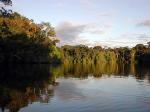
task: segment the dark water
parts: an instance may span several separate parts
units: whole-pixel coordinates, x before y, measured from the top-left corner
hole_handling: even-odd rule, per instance
[[[5,65],[1,66],[0,75],[0,112],[150,112],[150,67],[146,65],[136,64],[111,64],[89,65],[85,65],[77,64],[75,65],[63,65],[59,66],[41,65]]]

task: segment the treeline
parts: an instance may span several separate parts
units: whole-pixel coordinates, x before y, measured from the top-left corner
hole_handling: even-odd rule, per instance
[[[150,43],[149,41],[147,45],[139,44],[132,48],[125,47],[115,48],[103,48],[100,46],[90,47],[83,45],[79,45],[73,46],[69,45],[65,45],[60,48],[56,46],[56,43],[60,41],[56,38],[56,34],[54,28],[48,23],[44,22],[40,24],[33,23],[35,22],[17,13],[13,13],[8,16],[5,16],[1,15],[0,18],[0,63],[4,63],[2,62],[9,63],[58,63],[62,62],[67,63],[77,63],[90,64],[111,63],[121,63],[142,62],[149,62],[150,60]]]
[[[44,22],[40,24],[36,24],[34,21],[27,18],[17,13],[14,13],[10,10],[5,9],[7,8],[1,7],[0,10],[0,63],[55,63],[61,63],[59,62],[68,63],[78,63],[89,64],[110,63],[121,63],[142,62],[149,62],[150,60],[150,42],[148,42],[148,45],[139,44],[132,48],[125,47],[115,48],[103,48],[100,46],[90,47],[83,45],[72,46],[68,45],[63,46],[60,48],[56,46],[56,43],[60,41],[56,38],[56,34],[54,28],[49,24],[51,23]],[[8,6],[12,5],[12,1],[10,0],[0,0],[0,3],[4,4],[4,6]]]
[[[54,28],[48,23],[42,22],[44,23],[38,24],[34,23],[34,21],[27,18],[17,13],[13,13],[8,16],[1,15],[0,18],[0,62],[16,63],[55,63],[60,61],[60,50],[57,46],[56,48],[56,44],[59,40],[55,39],[56,35]]]
[[[62,46],[62,58],[64,61],[64,63],[75,63],[92,64],[109,63],[123,63],[140,62],[150,62],[150,44],[148,41],[148,45],[139,44],[132,48],[125,47],[115,48],[103,48],[100,46],[90,47],[83,45],[72,46],[68,45]]]

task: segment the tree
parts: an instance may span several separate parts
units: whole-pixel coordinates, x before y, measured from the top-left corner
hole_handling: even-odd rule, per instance
[[[98,50],[102,50],[102,47],[100,46],[96,46],[94,47],[93,48],[93,49]]]
[[[150,42],[147,42],[148,46],[149,49],[150,47]]]
[[[10,6],[12,6],[12,1],[10,0],[0,0],[0,4],[1,2],[0,7],[0,16],[10,16],[10,15],[12,12],[12,10],[8,9],[10,10],[5,9],[5,7]]]
[[[12,5],[12,0],[0,0],[0,2],[4,4],[5,5]]]
[[[55,34],[54,26],[53,28],[49,22],[42,22],[40,25],[41,29],[47,38],[48,37],[56,37],[56,32]]]
[[[53,62],[59,58],[60,60],[60,50],[56,47],[55,43],[59,41],[57,40],[52,40],[49,36],[54,36],[54,31],[53,27],[50,27],[50,24],[47,29],[51,29],[52,28],[53,30],[44,30],[37,24],[25,17],[24,17],[17,13],[12,13],[14,14],[10,14],[14,17],[8,17],[0,16],[0,58],[0,62],[16,63],[49,63]],[[48,33],[48,37],[46,34],[46,33]],[[48,31],[48,32],[45,33],[45,31]]]
[[[142,50],[146,48],[143,44],[137,44],[135,47],[136,50],[138,51]]]

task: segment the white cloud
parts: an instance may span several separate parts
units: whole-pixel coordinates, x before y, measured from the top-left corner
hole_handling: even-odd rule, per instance
[[[138,35],[138,33],[136,34],[124,34],[115,39],[104,41],[97,41],[90,43],[90,46],[98,46],[107,47],[105,46],[110,47],[133,47],[138,44],[146,44],[144,45],[148,44],[146,43],[150,41],[150,35],[148,35],[140,33]]]
[[[80,34],[83,33],[84,30],[86,26],[84,25],[72,24],[74,23],[68,22],[63,22],[57,26],[56,29],[57,36],[61,39],[61,43],[63,44],[67,43],[65,44],[71,43],[69,44],[75,43],[76,40],[77,42],[77,39],[80,39]]]
[[[63,22],[59,24],[56,28],[57,37],[59,37],[61,41],[61,45],[66,44],[72,44],[70,45],[80,44],[89,45],[89,41],[91,40],[88,40],[88,37],[86,37],[85,38],[84,33],[92,35],[103,35],[106,31],[106,30],[112,26],[108,25],[99,25],[95,23],[87,24],[77,24],[70,22]]]
[[[127,46],[132,47],[136,45],[137,44],[145,44],[150,40],[150,36],[143,33],[130,33],[122,34],[121,36],[108,39],[108,37],[105,37],[104,34],[109,32],[109,29],[112,28],[112,25],[102,25],[94,23],[86,24],[77,24],[70,22],[63,22],[57,26],[56,29],[57,36],[60,37],[61,43],[61,45],[67,44],[70,45],[74,45],[83,44],[89,46],[93,46],[100,45],[104,47],[104,46],[113,47]],[[93,38],[94,36],[99,37],[101,37],[98,39],[96,39],[96,42]],[[105,38],[101,38],[103,35]],[[92,38],[93,40],[90,39]]]

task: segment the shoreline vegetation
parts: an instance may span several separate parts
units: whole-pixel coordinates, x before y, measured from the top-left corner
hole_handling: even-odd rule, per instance
[[[0,19],[0,27],[1,25],[0,32],[0,62],[13,63],[58,63],[60,59],[60,48],[57,47],[56,44],[59,40],[51,37],[55,37],[55,35],[56,35],[53,27],[48,23],[42,22],[44,23],[38,24],[34,23],[33,20],[29,20],[28,18],[24,17],[17,13],[13,13],[8,17],[1,16]]]
[[[125,47],[115,48],[103,48],[100,46],[90,47],[83,45],[79,45],[73,46],[69,45],[65,45],[61,47],[57,47],[57,45],[56,44],[60,41],[56,38],[56,34],[54,28],[49,24],[51,23],[44,22],[40,24],[37,24],[25,17],[17,13],[12,13],[9,17],[7,16],[0,16],[0,63],[47,63],[51,64],[68,63],[79,63],[88,64],[109,63],[118,63],[145,62],[149,62],[150,60],[150,43],[149,41],[147,45],[139,44],[132,48]]]
[[[12,10],[8,10],[5,8],[6,6],[11,6],[13,1],[9,0],[0,0],[1,3],[3,3],[5,7],[3,7],[1,7],[0,12],[0,63],[14,63],[33,64],[31,63],[40,64],[46,63],[49,64],[74,63],[74,64],[78,63],[85,64],[90,64],[111,63],[133,63],[142,62],[146,63],[150,62],[150,42],[147,43],[147,45],[139,44],[132,48],[127,47],[113,48],[104,48],[100,46],[90,47],[83,45],[75,45],[77,46],[66,45],[59,47],[55,44],[59,43],[59,39],[56,38],[56,33],[54,27],[52,27],[50,23],[46,22],[43,22],[37,25],[34,21],[27,18],[21,15],[16,12],[12,12]]]
[[[138,44],[134,47],[132,48],[125,47],[115,48],[102,48],[101,46],[89,47],[84,45],[80,45],[74,46],[66,45],[61,47],[63,53],[61,54],[63,55],[62,58],[65,64],[66,63],[75,63],[92,64],[110,63],[123,63],[127,64],[132,63],[146,63],[150,62],[150,46],[148,42],[148,45]]]

